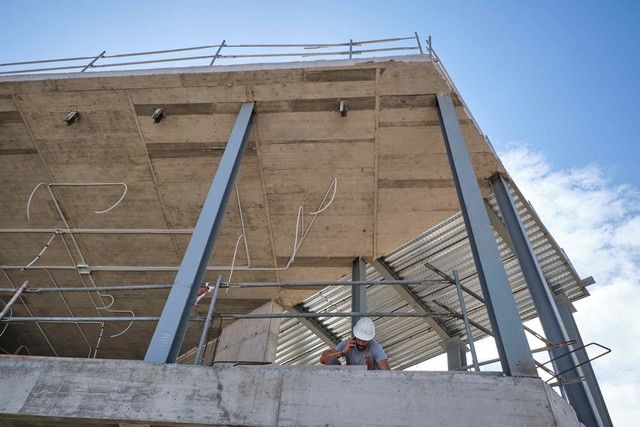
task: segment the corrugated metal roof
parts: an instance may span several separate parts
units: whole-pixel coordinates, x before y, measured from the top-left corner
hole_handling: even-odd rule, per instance
[[[451,276],[453,270],[457,270],[463,286],[478,294],[482,293],[462,215],[458,213],[384,256],[383,260],[403,279],[441,279],[438,273],[427,267],[426,263]],[[565,291],[572,301],[587,296],[588,292],[567,257],[548,232],[529,203],[525,201],[518,189],[512,185],[513,198],[549,286],[555,292]],[[404,369],[445,352],[439,344],[442,340],[422,318],[402,318],[384,317],[373,319],[376,325],[377,339],[385,349],[392,369]],[[296,319],[286,319],[281,324],[276,363],[296,365],[317,365],[320,354],[327,348],[325,343]],[[507,243],[496,233],[498,246],[521,317],[526,321],[537,316],[517,259]],[[408,286],[422,304],[436,311],[461,313],[456,287],[444,281],[440,283],[432,283]],[[351,310],[351,286],[327,287],[301,303],[304,309],[311,312],[347,312]],[[412,312],[412,308],[391,286],[368,286],[368,311],[375,312]],[[484,303],[465,292],[465,302],[471,322],[491,331],[491,327]],[[350,335],[350,318],[318,318],[319,322],[328,330],[343,339]],[[442,319],[441,326],[451,335],[467,339],[463,321],[458,317]],[[367,279],[372,280],[384,280],[374,267],[367,264]],[[471,326],[473,337],[478,340],[487,336],[479,327]],[[492,209],[500,217],[495,197],[487,198]]]

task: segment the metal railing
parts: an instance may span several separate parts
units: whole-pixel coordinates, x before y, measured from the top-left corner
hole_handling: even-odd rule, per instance
[[[413,53],[423,55],[432,60],[437,69],[452,91],[458,95],[464,109],[478,131],[488,139],[471,113],[442,62],[433,48],[431,36],[426,37],[422,42],[416,31],[411,36],[359,41],[350,40],[342,43],[316,43],[306,44],[302,43],[282,44],[232,44],[223,39],[219,44],[159,50],[113,54],[108,54],[105,49],[97,55],[14,62],[0,63],[0,76],[33,73],[49,73],[59,71],[78,72],[82,73],[91,70],[119,69],[124,70],[139,66],[171,62],[178,63],[190,62],[187,66],[214,66],[218,60],[227,60],[228,64],[236,60],[267,58],[273,59],[286,58],[339,59],[351,59],[355,56],[374,56],[380,53]],[[119,58],[150,57],[195,51],[208,51],[207,54],[199,55],[160,58],[119,62]],[[38,64],[55,64],[51,67],[7,69],[8,68]],[[366,48],[371,45],[383,45],[384,47]],[[193,61],[200,61],[204,63],[194,65]],[[61,65],[72,62],[77,63],[72,65]],[[296,50],[292,52],[284,52],[289,49]]]
[[[212,293],[207,315],[190,317],[189,322],[203,322],[204,325],[196,351],[194,363],[200,365],[205,350],[207,333],[213,318],[218,288],[307,288],[345,286],[389,286],[446,283],[456,286],[462,314],[453,312],[429,312],[425,313],[388,311],[372,312],[339,312],[291,313],[233,313],[215,314],[217,318],[233,320],[277,318],[281,319],[310,318],[342,318],[358,316],[404,318],[429,318],[446,319],[455,318],[463,321],[467,335],[467,342],[471,350],[472,363],[459,368],[465,372],[473,368],[477,372],[483,366],[499,362],[500,358],[478,361],[470,326],[480,326],[469,320],[463,294],[466,293],[484,302],[482,298],[461,284],[456,269],[452,277],[432,267],[440,275],[442,279],[337,281],[328,281],[252,282],[243,282],[237,283],[223,282],[219,275],[213,288],[208,282],[204,284]],[[116,322],[157,322],[161,318],[154,316],[114,317],[77,317],[45,316],[41,317],[31,316],[25,317],[5,316],[13,304],[21,294],[38,294],[45,293],[119,291],[143,291],[169,289],[174,285],[167,284],[129,285],[94,287],[29,287],[26,280],[19,289],[0,288],[0,294],[9,293],[14,294],[0,314],[0,324],[29,322],[56,323],[93,323]],[[551,342],[533,330],[523,325],[525,329],[537,338],[544,342],[545,346],[531,350],[532,354],[567,346],[569,351],[565,354],[542,363],[535,360],[536,366],[551,376],[546,382],[553,387],[569,384],[562,376],[567,370],[557,373],[545,366],[553,361],[590,346],[597,346],[605,351],[572,367],[573,369],[599,358],[611,352],[609,348],[594,342],[574,348],[575,340],[557,343]],[[493,335],[489,330],[487,335]]]
[[[289,57],[308,58],[320,58],[333,57],[351,59],[355,56],[383,53],[413,52],[434,57],[430,36],[425,40],[426,46],[426,54],[417,32],[411,36],[359,41],[350,40],[342,43],[306,44],[231,44],[224,40],[217,44],[171,49],[113,54],[107,54],[106,49],[97,55],[26,61],[4,63],[0,64],[0,75],[5,75],[29,73],[43,73],[57,71],[81,72],[102,69],[173,62],[201,61],[203,66],[213,66],[218,60],[234,60],[252,58],[285,58]],[[195,51],[203,51],[202,55],[154,58],[150,59],[121,61],[120,58],[149,57]],[[51,66],[5,70],[7,68],[51,63]],[[371,45],[384,45],[384,47],[366,48]],[[407,41],[414,41],[413,45],[408,45]],[[291,52],[285,50],[296,49]]]

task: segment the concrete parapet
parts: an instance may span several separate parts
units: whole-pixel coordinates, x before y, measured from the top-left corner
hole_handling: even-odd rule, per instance
[[[461,372],[371,371],[335,367],[239,366],[218,363],[212,367],[173,364],[159,365],[127,360],[98,360],[4,356],[0,360],[0,425],[52,424],[117,425],[133,424],[164,425],[360,425],[535,426],[580,426],[570,405],[539,379],[503,377],[496,374]]]

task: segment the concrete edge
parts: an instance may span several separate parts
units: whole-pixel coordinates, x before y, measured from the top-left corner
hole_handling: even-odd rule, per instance
[[[368,58],[329,60],[299,61],[267,63],[233,64],[225,65],[158,68],[136,70],[102,71],[83,73],[78,72],[60,73],[24,74],[4,76],[0,76],[0,83],[36,81],[59,79],[85,79],[111,77],[149,76],[173,74],[211,74],[233,72],[281,70],[288,69],[308,69],[338,67],[348,67],[361,64],[374,63],[381,63],[394,61],[401,62],[433,62],[428,55],[398,55],[396,56],[372,57]]]

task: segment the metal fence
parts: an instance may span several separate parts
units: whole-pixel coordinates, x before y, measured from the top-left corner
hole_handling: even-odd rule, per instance
[[[172,62],[191,65],[211,66],[222,61],[227,63],[245,59],[268,58],[273,61],[282,58],[337,58],[341,59],[392,53],[416,53],[434,57],[430,36],[424,40],[425,50],[417,32],[413,36],[361,41],[350,40],[342,43],[314,44],[232,44],[223,39],[219,44],[151,51],[109,54],[104,50],[97,55],[4,63],[0,64],[0,75],[6,75],[28,73],[42,73],[62,71],[69,72],[82,72],[112,68],[130,68],[136,66]],[[196,52],[203,53],[199,55],[174,56],[183,52]]]

